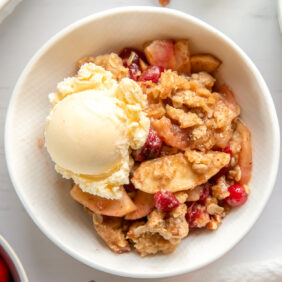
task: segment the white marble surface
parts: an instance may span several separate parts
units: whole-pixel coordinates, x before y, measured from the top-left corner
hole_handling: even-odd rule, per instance
[[[61,251],[41,233],[31,220],[23,208],[16,195],[9,178],[5,162],[4,147],[3,140],[5,116],[10,96],[16,81],[27,62],[39,47],[54,34],[67,25],[87,15],[109,8],[130,5],[145,5],[158,6],[157,0],[106,0],[102,1],[94,0],[24,0],[16,9],[0,26],[0,192],[0,231],[9,241],[21,259],[31,281],[51,281],[86,282],[93,279],[97,282],[104,281],[133,281],[134,279],[115,277],[92,269],[80,263]],[[282,68],[282,38],[280,34],[277,18],[276,0],[196,0],[171,0],[169,7],[181,10],[203,19],[225,33],[241,46],[256,64],[264,77],[271,91],[276,106],[280,121],[282,120],[281,108],[282,104],[282,84],[281,80]],[[261,217],[250,232],[236,247],[223,257],[203,270],[192,275],[205,273],[209,270],[243,262],[266,260],[278,256],[282,256],[282,201],[282,177],[280,173],[271,198]],[[160,281],[188,281],[192,278],[191,273],[177,277],[157,280]]]

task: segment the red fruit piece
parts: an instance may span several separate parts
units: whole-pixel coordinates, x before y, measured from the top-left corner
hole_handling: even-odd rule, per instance
[[[163,211],[167,212],[171,211],[175,208],[179,206],[179,202],[173,193],[168,191],[162,190],[160,191],[159,191],[154,195],[154,199],[155,207],[160,210]]]
[[[223,149],[221,151],[226,153],[231,155],[229,156],[232,157],[232,151],[230,147],[230,145],[227,146]]]
[[[9,270],[7,265],[5,261],[1,258],[0,259],[0,281],[3,282],[8,282],[10,281],[9,276]]]
[[[236,130],[240,135],[241,150],[239,153],[239,158],[238,163],[240,167],[241,171],[241,178],[239,183],[242,185],[244,184],[248,184],[251,178],[252,170],[252,149],[251,138],[251,134],[248,128],[239,120],[238,119],[237,124]]]
[[[163,141],[162,143],[162,141],[158,135],[156,131],[151,128],[150,128],[148,136],[144,146],[140,149],[134,152],[133,155],[135,160],[140,162],[146,160],[158,157],[160,154],[161,149]]]
[[[186,215],[186,220],[188,221],[190,229],[191,228],[200,228],[205,226],[210,220],[209,214],[207,212],[205,206],[201,206],[203,205],[193,203],[192,205],[188,206],[187,212]]]
[[[208,197],[210,193],[210,188],[211,184],[209,183],[205,183],[204,185],[203,183],[203,188],[201,193],[200,196],[199,201],[200,203],[204,203],[205,201]]]
[[[161,74],[164,70],[164,68],[159,66],[150,66],[143,72],[139,78],[139,81],[151,81],[155,83],[158,83],[159,79],[161,76]]]
[[[246,202],[248,198],[248,194],[246,192],[244,187],[240,185],[236,184],[229,186],[228,190],[230,194],[227,198],[224,199],[227,204],[232,207],[237,207],[242,205]]]
[[[137,64],[133,63],[127,68],[129,68],[129,72],[130,78],[136,81],[138,81],[139,77],[141,72],[139,66]]]
[[[155,65],[160,66],[166,69],[175,69],[176,62],[175,58],[174,49],[174,42],[171,40],[153,40],[144,50],[145,54],[148,61],[151,65]]]
[[[127,67],[134,63],[135,64],[139,66],[139,60],[140,58],[144,60],[145,57],[143,53],[140,51],[136,49],[132,48],[124,48],[119,54],[123,61],[123,65],[126,67]],[[129,59],[130,57],[130,61]]]

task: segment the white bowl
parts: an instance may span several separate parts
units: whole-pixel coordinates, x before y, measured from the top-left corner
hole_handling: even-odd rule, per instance
[[[263,79],[256,67],[240,48],[223,34],[200,20],[181,12],[162,8],[142,7],[129,7],[110,10],[87,17],[69,26],[49,40],[37,53],[24,70],[15,88],[8,111],[6,125],[5,139],[7,163],[12,181],[20,199],[33,220],[49,239],[66,252],[80,261],[94,268],[117,275],[132,277],[168,277],[197,269],[212,262],[230,250],[250,229],[261,213],[271,193],[277,173],[280,147],[279,125],[271,96]],[[252,191],[247,204],[229,214],[218,231],[194,233],[184,239],[175,252],[169,255],[160,255],[143,258],[134,253],[119,255],[113,254],[98,237],[93,229],[91,221],[80,206],[69,197],[70,183],[61,179],[54,171],[54,167],[45,150],[37,148],[37,139],[42,138],[45,122],[49,109],[47,94],[55,90],[57,82],[74,73],[76,61],[85,55],[96,55],[119,50],[126,46],[141,46],[145,41],[157,38],[190,38],[192,52],[209,52],[219,57],[223,62],[218,75],[219,80],[227,82],[235,92],[242,109],[242,118],[251,130],[253,139],[253,176],[250,184]]]
[[[9,244],[4,238],[4,237],[0,235],[0,257],[3,257],[7,264],[12,275],[13,279],[14,282],[28,282],[28,279],[24,269],[18,257],[15,252]]]

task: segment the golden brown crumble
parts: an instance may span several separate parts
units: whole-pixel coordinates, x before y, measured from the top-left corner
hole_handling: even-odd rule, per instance
[[[86,57],[78,61],[78,68],[80,68],[83,64],[88,63],[94,63],[97,65],[101,66],[112,73],[114,79],[118,80],[118,81],[125,77],[128,77],[128,68],[124,67],[121,59],[117,54],[113,53],[110,54],[102,55],[95,57]]]
[[[105,242],[114,252],[119,253],[129,252],[130,250],[130,246],[128,242],[125,237],[125,234],[123,230],[123,219],[118,217],[108,217],[100,215],[93,213],[93,223],[96,230],[99,235]]]
[[[215,85],[216,80],[212,74],[217,70],[222,62],[211,54],[202,54],[190,55],[189,40],[179,40],[173,43],[173,52],[178,55],[172,61],[172,67],[166,69],[161,73],[158,83],[151,81],[137,81],[143,92],[147,96],[148,104],[145,111],[150,120],[151,125],[163,142],[159,155],[155,158],[142,161],[132,159],[130,178],[131,183],[121,188],[123,192],[123,196],[121,200],[116,201],[105,199],[84,193],[76,184],[70,193],[74,199],[83,205],[92,216],[94,226],[98,234],[115,253],[122,253],[130,251],[133,247],[143,256],[161,252],[166,254],[173,252],[182,239],[187,236],[190,228],[206,228],[210,230],[216,230],[220,225],[224,217],[229,213],[231,208],[223,200],[229,196],[228,187],[238,182],[243,185],[248,194],[250,190],[246,184],[249,180],[252,163],[250,133],[245,125],[238,119],[240,109],[231,90],[225,85]],[[131,77],[129,69],[123,65],[123,60],[116,54],[112,53],[96,57],[87,57],[80,60],[78,66],[91,62],[103,67],[112,73],[114,79],[118,81],[125,77]],[[164,190],[172,192],[180,205],[168,213],[155,208],[154,197],[155,193]],[[147,58],[139,58],[140,67],[138,75],[150,68],[148,61],[152,62]],[[135,59],[136,51],[132,51],[126,61],[126,65],[131,65]],[[186,215],[196,210],[198,214],[197,218],[190,222]],[[164,6],[168,4],[169,0],[159,0],[160,4]],[[227,146],[231,149],[232,156],[224,150]],[[209,194],[203,197],[207,190]]]
[[[189,231],[189,227],[185,218],[187,208],[185,204],[181,204],[171,212],[167,213],[162,212],[156,209],[148,215],[148,220],[146,223],[142,222],[136,223],[131,226],[127,234],[127,238],[131,240],[134,244],[134,246],[141,255],[141,256],[145,256],[150,254],[154,254],[158,252],[169,253],[173,251],[180,242],[181,239],[187,236]]]

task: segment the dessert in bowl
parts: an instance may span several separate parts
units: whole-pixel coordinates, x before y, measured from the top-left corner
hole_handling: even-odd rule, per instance
[[[147,42],[144,51],[125,47],[119,54],[111,53],[93,57],[82,58],[78,63],[78,70],[75,76],[66,78],[57,85],[58,91],[49,95],[52,108],[48,117],[45,132],[45,145],[52,159],[56,163],[55,168],[64,178],[73,180],[75,184],[70,193],[73,198],[82,205],[92,217],[95,229],[99,235],[113,251],[120,254],[135,249],[143,256],[154,254],[161,252],[167,254],[173,252],[182,239],[188,236],[189,230],[204,228],[215,231],[232,207],[240,206],[247,202],[252,168],[252,156],[251,133],[239,118],[240,108],[231,90],[225,85],[216,84],[216,80],[212,74],[216,73],[222,63],[219,59],[210,54],[191,54],[189,41],[185,39],[177,40],[164,39]]]
[[[271,97],[263,80],[254,66],[238,47],[224,36],[202,22],[180,12],[147,8],[129,8],[115,10],[88,18],[69,27],[49,42],[30,63],[16,87],[8,115],[6,136],[7,156],[10,172],[17,191],[25,206],[39,226],[52,240],[70,254],[91,266],[116,274],[138,277],[156,277],[173,275],[193,270],[214,260],[231,248],[250,228],[260,213],[271,191],[277,170],[279,143],[279,134],[277,120]],[[171,254],[150,256],[142,259],[133,252],[116,255],[108,250],[92,229],[91,220],[71,198],[67,190],[74,184],[60,178],[54,171],[54,164],[44,149],[36,149],[35,140],[42,137],[45,126],[45,118],[49,115],[44,138],[51,157],[56,162],[56,170],[66,178],[72,178],[76,184],[71,190],[72,197],[85,206],[92,216],[97,232],[112,249],[120,254],[134,248],[142,255],[153,254],[159,251]],[[253,175],[249,184],[252,191],[246,203],[249,187],[245,186],[250,178],[250,134],[245,125],[238,120],[239,112],[237,101],[241,108],[241,118],[252,133],[253,163]],[[180,243],[181,239],[187,236],[189,230],[205,227],[214,230],[218,227],[231,206],[244,204],[230,212],[217,231],[203,232],[193,231]],[[119,74],[109,68],[114,65],[100,56],[115,57],[119,62]],[[53,87],[66,77],[70,77],[59,84],[59,90],[50,96],[54,105],[50,113],[46,94],[57,90]],[[171,54],[163,60],[154,55],[154,49],[158,53]],[[179,62],[176,50],[182,50],[184,61]],[[94,86],[95,81],[103,81],[107,87]],[[86,56],[93,56],[81,61],[78,70],[75,63]],[[118,54],[124,48],[129,46],[135,49]],[[105,233],[120,236],[122,244],[113,235],[106,238]],[[139,16],[146,26],[137,24]],[[23,142],[14,145],[20,135]],[[85,76],[93,78],[90,86]],[[260,161],[261,153],[264,157],[263,168]],[[78,82],[83,82],[83,87],[76,88]],[[243,156],[247,156],[248,162],[242,162]],[[135,48],[146,53],[139,55]],[[16,166],[10,159],[17,158]],[[126,204],[119,206],[122,198]],[[236,103],[230,88],[235,93]],[[101,134],[92,134],[98,130]],[[152,25],[156,21],[161,24]]]

